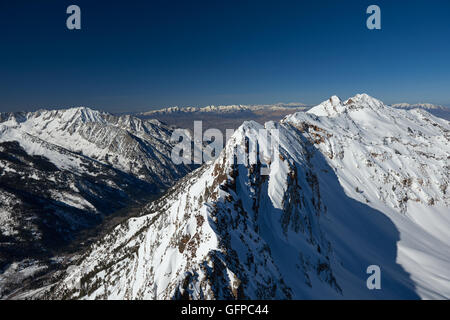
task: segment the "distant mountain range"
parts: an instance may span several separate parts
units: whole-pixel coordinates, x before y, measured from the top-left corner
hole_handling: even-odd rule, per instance
[[[133,114],[137,117],[144,119],[156,119],[167,124],[193,131],[193,127],[194,121],[202,121],[203,131],[211,128],[215,128],[224,132],[228,129],[237,129],[244,121],[253,120],[262,123],[269,121],[278,121],[282,119],[287,115],[296,112],[309,110],[309,107],[300,103],[290,103],[286,104],[280,103],[271,105],[239,105],[217,106],[209,106],[200,108],[196,107],[173,107]]]
[[[438,110],[436,109],[445,110],[449,108],[443,106],[426,103],[411,104],[405,103],[398,103],[396,104],[392,104],[392,107],[397,108],[409,109],[413,109],[417,108],[429,110]]]
[[[380,101],[365,94],[359,94],[346,100],[334,96],[306,112],[294,112],[278,122],[270,121],[263,125],[252,121],[245,121],[229,140],[219,156],[182,178],[161,197],[142,207],[137,215],[120,224],[70,262],[70,267],[11,294],[9,298],[81,299],[417,299],[450,299],[450,251],[449,186],[450,123],[421,109],[407,110],[387,106]],[[256,145],[258,150],[266,149],[272,139],[279,140],[279,154],[275,159],[258,157],[256,163],[240,163],[236,161],[236,152],[239,148],[248,154],[248,144]],[[381,268],[381,290],[368,290],[366,268],[375,264]],[[278,130],[278,137],[259,133],[261,129]],[[36,132],[53,127],[49,124],[37,127]],[[269,174],[262,176],[261,169]],[[115,119],[115,126],[122,121]]]
[[[178,106],[149,111],[145,112],[137,113],[137,116],[146,116],[167,114],[182,113],[231,113],[240,112],[271,111],[279,111],[283,110],[296,111],[301,111],[305,110],[309,108],[308,106],[301,103],[277,103],[279,104],[265,105],[229,105],[217,106],[193,107],[178,107]]]
[[[446,106],[434,105],[435,104],[425,103],[414,104],[402,103],[398,103],[400,104],[395,104],[391,105],[395,108],[398,108],[408,110],[412,110],[417,108],[426,110],[432,114],[438,117],[443,118],[447,120],[450,120],[450,107]]]

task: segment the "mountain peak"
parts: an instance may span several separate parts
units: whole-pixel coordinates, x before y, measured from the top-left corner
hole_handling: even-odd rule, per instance
[[[382,106],[383,104],[381,101],[365,93],[361,93],[363,94],[358,94],[350,98],[344,102],[345,105],[354,104],[365,105],[369,106],[373,108]]]
[[[89,108],[90,107],[81,106],[79,107],[75,107],[64,109],[51,110],[43,109],[33,112],[28,115],[28,118],[41,119],[45,122],[54,121],[64,125],[64,128],[70,124],[94,122],[103,123],[105,122],[104,116],[108,114],[107,113]]]
[[[88,107],[82,106],[78,107],[70,108],[69,109],[63,110],[63,114],[65,114],[69,117],[71,118],[75,118],[84,122],[92,122],[101,121],[101,115],[105,113],[102,112],[97,110],[94,110]]]
[[[333,105],[336,105],[341,103],[341,99],[338,96],[334,95],[332,96],[327,100]]]
[[[364,93],[362,94],[358,94],[344,101],[343,101],[338,97],[334,95],[327,100],[316,106],[310,109],[307,113],[314,114],[318,116],[335,116],[349,111],[350,110],[354,110],[366,108],[373,109],[379,109],[385,105],[379,100],[370,96]]]

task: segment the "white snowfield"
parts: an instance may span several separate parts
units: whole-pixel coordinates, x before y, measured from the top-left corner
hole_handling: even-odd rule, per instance
[[[219,157],[183,178],[166,195],[147,206],[139,217],[130,219],[98,242],[54,285],[18,296],[57,299],[169,299],[176,298],[213,299],[450,299],[450,225],[449,192],[450,123],[421,110],[405,111],[386,106],[381,102],[365,94],[360,94],[345,101],[333,97],[305,113],[301,112],[288,116],[279,123],[269,122],[263,126],[255,122],[245,122],[234,134]],[[254,165],[238,164],[234,156],[237,149],[252,143],[265,151],[274,137],[259,134],[262,128],[279,130],[279,156],[269,160],[265,155]],[[381,267],[381,290],[369,290],[366,285],[367,269],[371,264]],[[262,166],[269,170],[269,176],[259,175]]]

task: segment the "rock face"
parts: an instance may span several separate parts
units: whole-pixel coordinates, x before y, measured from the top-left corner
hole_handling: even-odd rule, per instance
[[[71,242],[80,231],[98,225],[104,218],[129,205],[144,201],[159,194],[192,169],[187,166],[175,166],[170,159],[172,144],[169,140],[173,129],[156,121],[145,121],[129,116],[118,117],[86,108],[75,108],[64,110],[23,113],[0,113],[0,297],[11,276],[21,274],[22,268],[36,270],[47,269],[37,261],[54,256],[54,251]],[[11,268],[19,269],[11,273]]]
[[[389,107],[362,93],[343,102],[335,96],[305,113],[295,113],[278,123],[268,122],[263,126],[254,122],[245,122],[228,142],[220,157],[184,177],[162,197],[146,206],[138,216],[123,223],[95,244],[55,282],[37,291],[25,292],[14,297],[34,297],[56,299],[243,299],[399,298],[450,298],[450,227],[448,186],[449,168],[449,122],[435,117],[422,110],[405,111]],[[250,143],[265,151],[275,136],[261,134],[259,129],[278,129],[279,155],[269,160],[262,154],[254,164],[237,162],[236,149],[247,150]],[[369,290],[366,285],[367,267],[377,264],[381,270],[381,290]],[[261,168],[269,174],[261,176]]]

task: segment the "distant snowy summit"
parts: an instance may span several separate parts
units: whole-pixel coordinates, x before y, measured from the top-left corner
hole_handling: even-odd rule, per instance
[[[313,113],[319,116],[331,116],[350,110],[354,110],[366,108],[371,109],[377,109],[386,107],[390,107],[398,109],[410,110],[415,109],[423,109],[431,111],[441,110],[446,111],[450,109],[443,106],[426,103],[411,104],[405,103],[401,103],[389,105],[385,105],[379,100],[364,93],[362,94],[358,94],[346,100],[341,101],[340,97],[333,96],[308,111],[309,113]]]
[[[339,97],[335,96],[330,97],[329,99],[316,106],[312,108],[306,112],[320,116],[326,116],[330,117],[353,110],[366,109],[376,109],[384,107],[382,102],[366,94],[357,94],[357,95],[342,102]]]
[[[202,107],[180,107],[176,106],[155,110],[144,112],[139,113],[138,115],[143,116],[159,115],[163,114],[188,113],[228,113],[248,111],[252,112],[257,111],[271,111],[286,110],[303,111],[309,108],[307,105],[300,103],[276,103],[278,104],[255,105],[226,105],[214,106],[214,105]]]
[[[342,100],[338,97],[334,95],[327,100],[312,108],[307,108],[310,110],[303,110],[317,115],[318,116],[324,116],[333,117],[339,115],[339,114],[362,109],[370,109],[374,110],[386,108],[404,110],[411,111],[409,110],[420,109],[425,110],[436,116],[448,120],[449,118],[450,108],[443,106],[426,103],[415,104],[401,103],[389,105],[386,105],[378,99],[372,97],[364,93],[362,94],[358,94],[346,100]]]

